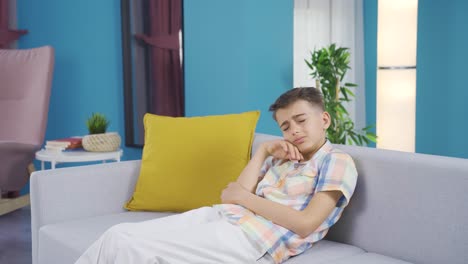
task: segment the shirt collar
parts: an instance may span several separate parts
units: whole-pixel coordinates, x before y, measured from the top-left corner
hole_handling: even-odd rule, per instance
[[[327,137],[325,142],[320,148],[313,156],[311,159],[312,160],[317,160],[322,158],[328,154],[329,153],[330,153],[333,148],[333,146],[330,141],[329,141]]]

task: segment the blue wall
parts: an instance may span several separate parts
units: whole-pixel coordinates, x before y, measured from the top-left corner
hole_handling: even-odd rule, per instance
[[[468,32],[465,27],[468,23],[468,17],[464,14],[468,7],[468,2],[461,0],[444,1],[424,0],[419,0],[418,8],[417,85],[416,112],[416,152],[423,153],[468,158],[468,142],[463,136],[468,129],[468,110],[465,106],[468,95],[465,78],[466,64],[468,57],[466,50],[468,46]],[[376,109],[376,95],[377,27],[377,0],[364,0],[366,83],[366,114],[368,123],[375,123]]]
[[[366,99],[366,124],[376,124],[376,93],[377,47],[377,19],[378,7],[377,0],[365,0],[363,5],[364,25],[364,40],[365,62],[365,79],[366,89],[365,93]],[[374,147],[376,146],[375,142],[368,145]],[[376,131],[375,126],[374,128],[374,134]]]
[[[468,141],[465,136],[468,130],[468,110],[466,106],[468,98],[468,91],[466,82],[468,54],[466,50],[468,46],[468,32],[466,27],[468,20],[466,13],[468,9],[468,2],[464,0],[439,1],[429,0],[419,0],[418,19],[417,90],[416,148],[418,152],[468,158]]]
[[[184,50],[186,101],[186,116],[219,114],[260,109],[262,114],[258,127],[259,132],[280,133],[267,110],[278,95],[292,87],[292,62],[293,2],[280,0],[236,1],[223,1],[215,0],[199,1],[185,0],[184,5]],[[18,2],[18,16],[19,28],[26,28],[31,33],[20,39],[19,48],[27,48],[50,44],[56,49],[56,62],[46,139],[86,134],[85,120],[93,112],[101,112],[107,115],[111,121],[110,131],[117,131],[124,136],[122,63],[121,56],[120,5],[119,1],[110,0],[96,1],[86,0],[72,3],[66,1],[46,0],[38,2]],[[125,149],[125,159],[135,159],[141,157],[141,150]]]
[[[120,1],[109,0],[95,1],[74,1],[45,0],[41,1],[17,1],[18,28],[26,29],[30,32],[21,38],[18,43],[19,48],[29,48],[47,45],[53,46],[55,50],[55,64],[46,135],[46,139],[52,139],[87,134],[85,120],[94,112],[100,112],[106,115],[111,121],[108,131],[117,131],[122,137],[124,133],[122,61],[120,21]],[[124,153],[123,160],[139,159],[141,155],[141,149],[127,148],[123,146]],[[21,194],[29,192],[29,184],[22,189]],[[40,168],[40,163],[35,161],[36,168]],[[72,164],[63,164],[58,167],[70,166]]]
[[[292,87],[293,33],[293,1],[276,0],[236,1],[221,1],[217,0],[195,1],[186,0],[184,5],[185,71],[186,115],[191,116],[230,113],[261,109],[261,116],[256,131],[280,135],[280,131],[268,111],[268,107],[279,95]]]
[[[259,109],[263,112],[257,128],[258,132],[280,133],[267,110],[269,106],[279,94],[292,87],[292,55],[293,9],[292,1],[275,0],[239,1],[229,1],[211,0],[201,1],[185,0],[184,5],[184,24],[186,108],[187,116],[207,115],[240,112]],[[122,61],[120,1],[110,0],[93,1],[89,0],[76,1],[45,0],[41,1],[17,1],[18,27],[30,32],[19,40],[19,48],[31,48],[49,44],[55,48],[55,67],[46,138],[50,139],[87,134],[85,120],[94,112],[102,112],[112,121],[108,131],[116,131],[124,137],[124,125]],[[141,159],[141,149],[127,148],[123,146],[124,152],[123,160]]]
[[[122,62],[120,19],[120,6],[119,1],[110,0],[96,1],[79,1],[75,2],[52,0],[41,1],[18,1],[17,5],[18,19],[18,27],[26,29],[30,32],[19,40],[19,48],[28,48],[49,45],[53,46],[55,50],[55,65],[46,136],[49,139],[88,134],[85,122],[92,112],[100,112],[106,115],[111,121],[108,131],[116,131],[124,136],[123,97]],[[128,149],[124,147],[124,160],[141,158],[141,150]]]

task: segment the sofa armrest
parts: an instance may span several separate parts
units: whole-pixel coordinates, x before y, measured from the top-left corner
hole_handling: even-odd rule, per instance
[[[139,172],[141,160],[133,161],[117,162],[93,165],[72,167],[50,170],[36,171],[31,176],[30,192],[31,198],[31,217],[34,224],[38,227],[53,223],[113,213],[124,212],[123,205],[132,195]]]
[[[132,161],[116,162],[94,165],[72,167],[50,170],[36,171],[31,176],[30,188],[31,208],[31,227],[33,247],[33,256],[37,251],[37,240],[39,229],[43,226],[50,224],[95,216],[122,212],[126,210],[122,207],[132,194],[139,175],[141,160]]]

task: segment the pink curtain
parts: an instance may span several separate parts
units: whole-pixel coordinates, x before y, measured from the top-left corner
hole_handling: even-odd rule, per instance
[[[9,27],[10,15],[12,16],[16,16],[16,14],[9,14],[9,1],[11,0],[0,0],[0,49],[6,49],[10,47],[10,44],[17,40],[20,36],[27,33],[27,30],[18,30],[10,29]]]
[[[151,84],[151,112],[155,114],[170,116],[184,116],[184,101],[182,69],[180,54],[179,34],[182,24],[182,0],[149,0],[148,12],[149,24],[149,35],[137,34],[136,37],[144,41],[151,48],[151,70],[150,74],[152,79]]]

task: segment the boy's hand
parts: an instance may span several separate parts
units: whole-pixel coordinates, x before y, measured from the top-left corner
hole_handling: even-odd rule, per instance
[[[241,205],[241,202],[245,196],[249,194],[249,192],[245,189],[237,182],[232,182],[227,185],[227,186],[222,192],[221,197],[222,203],[227,204],[237,204]]]
[[[279,159],[290,160],[303,160],[304,158],[297,147],[291,143],[287,141],[283,140],[274,140],[272,141],[268,141],[264,143],[262,145],[267,154]]]

